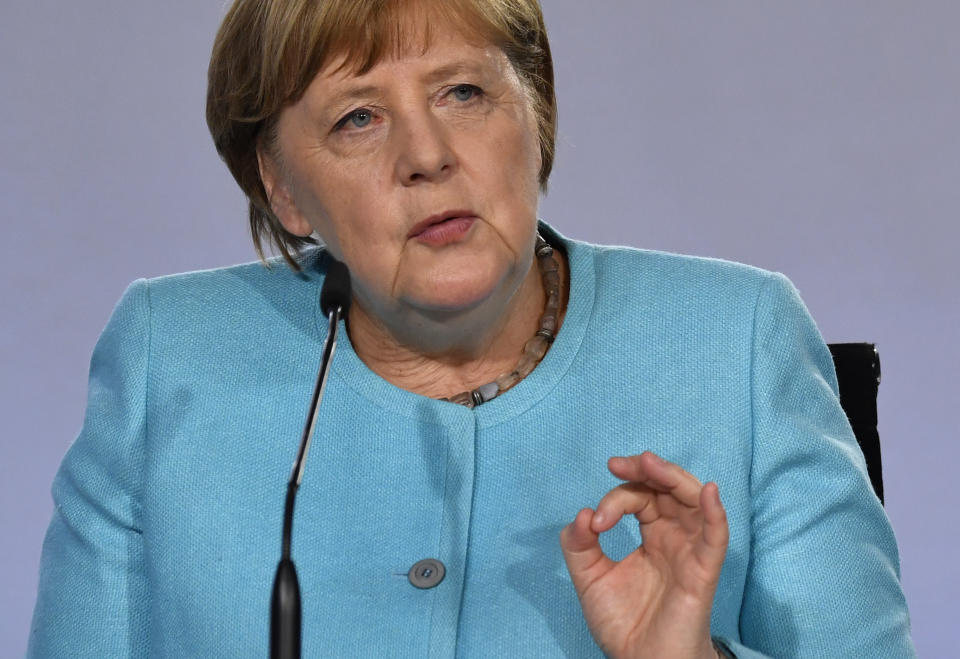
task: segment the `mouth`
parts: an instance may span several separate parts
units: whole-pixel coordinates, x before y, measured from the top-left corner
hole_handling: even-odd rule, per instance
[[[469,210],[461,210],[457,209],[443,212],[429,217],[413,226],[408,233],[408,238],[414,238],[428,231],[433,227],[450,222],[455,220],[468,218],[473,219],[476,217],[475,213]]]
[[[466,233],[477,217],[473,211],[458,209],[443,212],[429,217],[413,226],[408,233],[408,239],[418,239],[424,242],[433,243],[445,243],[455,239]]]

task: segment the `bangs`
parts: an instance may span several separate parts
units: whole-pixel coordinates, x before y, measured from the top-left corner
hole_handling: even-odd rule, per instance
[[[274,43],[264,49],[264,57],[273,61],[276,75],[263,76],[262,82],[273,81],[277,87],[271,89],[261,88],[261,99],[284,99],[284,104],[298,101],[317,74],[333,62],[337,63],[335,70],[362,75],[385,59],[415,53],[422,55],[429,49],[438,31],[454,31],[470,42],[486,42],[500,45],[509,40],[509,34],[497,24],[497,16],[487,16],[474,0],[335,0],[324,2],[301,0],[293,11],[300,14],[291,20],[266,22],[293,27],[287,34],[275,35]],[[278,108],[264,101],[263,115],[273,114]],[[272,68],[266,60],[263,69]],[[287,4],[284,9],[289,12],[292,8]]]
[[[326,38],[318,35],[320,42],[326,46],[320,68],[335,60],[340,60],[336,70],[345,70],[356,75],[362,75],[387,58],[399,58],[412,52],[423,56],[430,47],[437,31],[453,31],[471,42],[501,42],[504,36],[479,13],[477,7],[471,2],[447,0],[370,0],[365,2],[347,2],[349,10],[336,12],[336,20],[322,26],[320,32],[327,32]]]

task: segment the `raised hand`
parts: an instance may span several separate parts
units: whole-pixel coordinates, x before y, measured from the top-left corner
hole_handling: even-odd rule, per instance
[[[627,481],[604,495],[595,511],[584,508],[561,533],[561,547],[589,629],[602,650],[612,657],[668,657],[678,659],[716,657],[710,637],[710,617],[712,602],[728,543],[726,515],[715,482],[704,485],[681,468],[648,452],[638,456],[610,458],[608,468],[618,478]],[[625,515],[634,515],[640,524],[643,544],[618,563],[604,554],[598,542],[599,534],[612,528]]]

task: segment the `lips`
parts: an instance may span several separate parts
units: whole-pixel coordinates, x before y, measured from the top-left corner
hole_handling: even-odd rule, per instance
[[[454,220],[467,219],[473,220],[477,215],[470,210],[456,209],[433,215],[418,223],[411,228],[408,234],[407,238],[415,238],[426,233],[435,233],[439,230],[431,228]]]

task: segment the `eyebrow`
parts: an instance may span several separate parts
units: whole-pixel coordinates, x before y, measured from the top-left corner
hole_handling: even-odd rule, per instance
[[[344,89],[330,97],[323,105],[325,114],[332,114],[337,112],[344,106],[351,105],[354,100],[378,95],[380,92],[380,88],[374,85],[363,85],[361,86],[351,86]]]
[[[331,119],[339,118],[339,113],[360,99],[379,96],[382,92],[381,87],[374,85],[351,85],[327,98],[323,104],[325,115],[331,115]],[[480,74],[484,72],[486,68],[483,64],[468,60],[459,60],[441,66],[428,72],[421,79],[428,84],[462,73]]]
[[[479,74],[484,72],[486,68],[484,65],[471,60],[460,60],[439,67],[427,73],[424,77],[425,81],[432,82],[461,73],[466,73]]]

